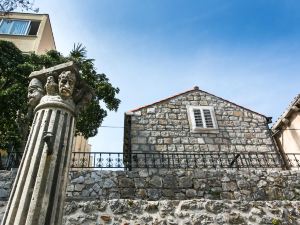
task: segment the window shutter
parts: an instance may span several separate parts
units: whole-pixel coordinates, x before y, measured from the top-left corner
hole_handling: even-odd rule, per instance
[[[211,111],[208,109],[203,109],[204,118],[206,126],[206,128],[214,128],[213,120],[212,118]]]
[[[201,111],[200,109],[195,109],[193,110],[194,116],[196,127],[200,127],[202,128],[204,127],[203,124],[202,118]]]

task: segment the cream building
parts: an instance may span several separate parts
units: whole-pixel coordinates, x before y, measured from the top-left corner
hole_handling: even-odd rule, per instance
[[[75,168],[85,167],[89,167],[93,165],[93,163],[94,157],[90,154],[86,154],[91,152],[91,146],[88,142],[88,140],[83,137],[85,136],[79,135],[77,137],[76,135],[74,141],[74,145],[73,152],[71,158],[71,167],[77,167]]]
[[[288,159],[292,164],[296,163],[300,165],[300,93],[292,102],[286,110],[273,125],[272,130],[274,134],[274,137],[279,149],[283,153],[287,153],[288,155],[287,161]]]
[[[43,54],[50,50],[56,50],[55,42],[51,25],[50,19],[48,14],[42,14],[24,13],[12,12],[7,15],[0,15],[0,40],[3,40],[13,42],[22,52],[26,53],[33,52],[37,54]],[[73,152],[91,152],[91,145],[87,143],[89,141],[80,135],[75,137]],[[77,158],[82,155],[80,153],[77,157]]]
[[[13,42],[21,51],[25,53],[34,52],[37,54],[42,54],[49,50],[55,50],[56,48],[52,30],[49,15],[47,14],[18,13],[13,12],[6,15],[0,16],[0,40],[4,40]]]

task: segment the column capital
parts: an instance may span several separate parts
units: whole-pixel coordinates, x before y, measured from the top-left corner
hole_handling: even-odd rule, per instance
[[[85,109],[90,102],[94,94],[91,88],[81,79],[80,74],[78,68],[74,62],[70,61],[53,67],[43,69],[39,71],[35,71],[30,74],[29,79],[31,80],[28,89],[28,106],[36,110],[46,107],[54,107],[63,108],[67,109],[73,113],[78,114]]]

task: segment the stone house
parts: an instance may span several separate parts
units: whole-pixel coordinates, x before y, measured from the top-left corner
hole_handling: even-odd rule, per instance
[[[125,113],[124,136],[124,143],[123,152],[126,154],[136,153],[163,152],[222,152],[232,153],[237,152],[277,152],[268,124],[272,121],[270,118],[217,96],[201,90],[197,86],[192,89],[184,92],[148,105],[129,111]]]

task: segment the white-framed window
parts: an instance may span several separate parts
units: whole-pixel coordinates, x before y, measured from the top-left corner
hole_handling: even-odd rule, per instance
[[[208,132],[206,133],[215,132],[213,133],[218,132],[218,127],[217,122],[215,116],[214,108],[211,106],[187,106],[188,117],[192,133],[193,132]]]
[[[0,19],[0,34],[20,35],[36,35],[39,27],[40,21],[21,20],[11,19]]]

